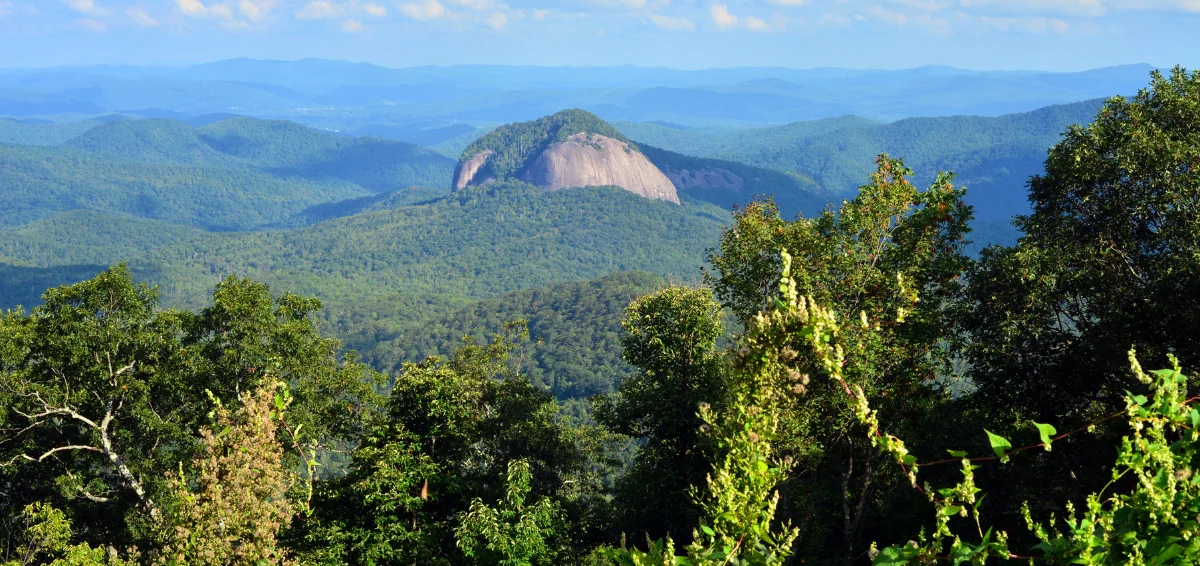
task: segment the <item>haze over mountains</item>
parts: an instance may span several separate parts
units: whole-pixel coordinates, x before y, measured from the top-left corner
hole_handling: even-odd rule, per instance
[[[425,67],[391,69],[368,64],[312,59],[291,62],[236,59],[181,68],[101,66],[72,68],[0,70],[0,115],[24,116],[124,112],[164,118],[186,118],[216,112],[291,119],[322,128],[377,135],[390,131],[412,142],[435,143],[470,133],[473,126],[530,120],[568,108],[583,108],[607,120],[666,121],[689,126],[748,126],[776,124],[853,114],[884,122],[914,116],[976,115],[989,116],[1028,111],[1045,106],[1136,92],[1146,81],[1149,65],[1130,65],[1073,73],[1029,71],[973,71],[938,66],[896,71],[836,69],[735,68],[693,71],[625,66],[608,68],[485,66]]]

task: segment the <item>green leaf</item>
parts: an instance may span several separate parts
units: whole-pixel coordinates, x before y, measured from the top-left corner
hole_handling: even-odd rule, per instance
[[[908,558],[902,551],[903,547],[892,546],[882,549],[872,562],[873,566],[902,566],[908,564]]]
[[[713,530],[709,527],[705,525],[701,525],[700,528],[704,533],[710,536],[714,536],[715,534]]]
[[[953,450],[947,449],[947,451],[952,457],[959,458],[963,458],[967,457],[967,451]]]
[[[911,465],[916,464],[917,458],[910,454],[908,455],[904,455],[900,460],[906,465]]]
[[[1007,451],[1012,449],[1011,443],[1006,439],[1000,436],[996,435],[985,429],[985,433],[987,434],[991,446],[993,450],[998,457],[1004,457]]]
[[[1056,428],[1048,424],[1042,424],[1034,422],[1035,427],[1039,430],[1040,439],[1045,446],[1046,451],[1051,451],[1051,437],[1057,434]]]

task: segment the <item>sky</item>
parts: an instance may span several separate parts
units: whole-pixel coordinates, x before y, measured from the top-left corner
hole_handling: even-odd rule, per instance
[[[942,65],[984,70],[1006,69],[1081,70],[1130,63],[1200,67],[1200,0],[426,0],[0,0],[0,68],[120,64],[177,66],[237,57],[290,60],[314,57],[366,62],[392,67],[469,64],[605,66],[620,65],[663,66],[687,69],[742,66],[835,67],[889,69]]]

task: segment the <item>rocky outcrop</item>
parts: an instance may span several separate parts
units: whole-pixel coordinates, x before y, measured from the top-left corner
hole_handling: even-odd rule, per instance
[[[460,161],[456,167],[453,184],[454,190],[460,190],[471,184],[483,184],[483,182],[476,182],[475,177],[480,169],[494,152],[491,150],[486,150],[477,154],[466,160]]]
[[[667,171],[667,175],[679,191],[700,190],[726,190],[741,194],[746,182],[737,175],[725,169],[713,168],[671,170]]]
[[[670,179],[641,153],[622,141],[597,134],[578,133],[570,136],[564,141],[551,146],[540,154],[523,172],[522,180],[551,191],[569,187],[602,186],[617,186],[646,198],[662,200],[680,204],[675,186]]]

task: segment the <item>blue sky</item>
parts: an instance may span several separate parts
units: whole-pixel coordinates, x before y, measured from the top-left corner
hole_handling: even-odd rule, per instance
[[[394,67],[433,64],[633,65],[690,68],[745,66],[904,68],[936,64],[978,69],[1077,70],[1128,63],[1200,66],[1200,0],[419,0],[0,0],[0,67],[31,67],[109,63],[178,65],[236,57],[288,59],[319,57],[369,62]]]

